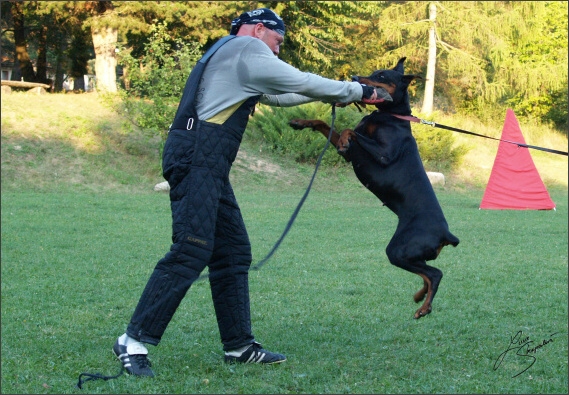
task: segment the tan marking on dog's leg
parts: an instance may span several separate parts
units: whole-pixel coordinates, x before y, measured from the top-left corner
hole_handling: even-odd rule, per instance
[[[352,140],[354,140],[355,134],[352,129],[346,129],[341,132],[336,142],[332,141],[336,147],[338,151],[343,152],[347,151],[349,147]]]
[[[309,128],[320,133],[327,138],[328,138],[331,129],[329,125],[324,122],[320,120],[310,120],[294,119],[289,121],[289,125],[295,129],[300,130],[304,128]],[[340,137],[338,133],[334,131],[331,137],[331,143],[336,147],[339,137]]]
[[[431,300],[432,302],[432,288],[430,279],[425,275],[423,274],[419,274],[423,279],[427,287],[426,297],[425,301],[421,307],[417,310],[414,316],[415,319],[418,319],[428,314],[432,311]]]
[[[420,302],[424,299],[426,294],[428,290],[428,284],[424,279],[424,284],[422,288],[418,291],[415,294],[413,298],[416,304]]]

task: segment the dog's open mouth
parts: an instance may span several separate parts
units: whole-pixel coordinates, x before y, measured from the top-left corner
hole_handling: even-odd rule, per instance
[[[385,97],[383,97],[385,101],[392,102],[393,100],[391,95],[395,94],[396,89],[396,85],[392,83],[381,82],[371,78],[374,75],[366,77],[358,76],[352,76],[352,80],[366,85],[375,87],[381,89],[377,92],[385,91]]]

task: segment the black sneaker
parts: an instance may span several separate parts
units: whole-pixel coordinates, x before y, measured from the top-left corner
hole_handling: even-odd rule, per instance
[[[254,342],[245,350],[241,352],[232,351],[225,353],[225,363],[251,363],[274,364],[280,363],[286,361],[286,357],[283,354],[273,353],[262,348],[261,343]]]
[[[140,342],[131,342],[127,345],[122,343],[124,342],[124,334],[116,342],[113,347],[113,351],[128,373],[132,375],[154,377],[154,373],[150,368],[151,364],[147,357],[148,351]]]

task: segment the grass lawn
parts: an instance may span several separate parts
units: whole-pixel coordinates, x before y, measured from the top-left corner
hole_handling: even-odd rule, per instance
[[[258,341],[269,349],[286,354],[288,361],[278,366],[225,366],[207,280],[192,285],[158,347],[149,347],[156,377],[148,380],[124,375],[116,380],[87,382],[82,391],[75,387],[80,372],[116,374],[121,366],[110,350],[117,337],[123,333],[154,265],[170,249],[170,215],[168,195],[151,191],[154,184],[160,182],[159,138],[134,129],[125,119],[102,105],[97,95],[34,95],[16,93],[2,95],[1,274],[1,393],[545,393],[568,393],[568,227],[567,158],[532,151],[535,164],[557,206],[557,211],[482,211],[478,209],[497,149],[496,143],[458,135],[457,140],[474,146],[456,173],[447,175],[447,186],[436,190],[452,232],[462,241],[457,248],[446,247],[434,264],[445,273],[430,315],[417,321],[412,319],[417,306],[411,297],[422,286],[421,278],[390,265],[384,251],[396,227],[396,217],[357,182],[351,168],[321,168],[311,192],[293,227],[270,262],[250,275],[253,331]],[[313,168],[264,151],[245,141],[232,170],[232,180],[251,238],[255,263],[262,259],[278,239],[304,191]],[[525,131],[526,143],[560,149],[567,146],[566,134]],[[501,129],[444,118],[437,121],[486,134]]]
[[[269,349],[287,354],[288,361],[278,366],[225,366],[207,281],[194,284],[176,314],[159,347],[149,347],[156,377],[148,380],[124,375],[116,380],[87,382],[82,391],[74,387],[81,372],[116,374],[120,365],[110,350],[117,336],[123,333],[144,286],[157,260],[169,249],[170,227],[169,199],[164,193],[2,192],[2,393],[567,393],[567,300],[567,190],[550,191],[557,206],[557,211],[478,211],[482,192],[458,193],[436,191],[452,231],[462,240],[458,248],[446,247],[435,263],[445,274],[430,315],[417,321],[412,319],[416,307],[411,295],[421,287],[421,279],[389,264],[384,250],[396,226],[396,217],[368,192],[354,183],[352,190],[328,191],[320,184],[315,187],[280,249],[264,267],[251,273],[252,320],[255,337]],[[256,263],[268,252],[281,233],[303,191],[299,188],[279,191],[236,186],[236,192],[248,227]]]

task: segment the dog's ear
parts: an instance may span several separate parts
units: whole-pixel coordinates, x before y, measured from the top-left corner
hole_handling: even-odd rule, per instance
[[[393,69],[394,70],[401,73],[402,75],[404,72],[404,68],[403,64],[406,59],[406,57],[404,57],[400,59],[397,64]]]
[[[408,86],[413,80],[418,79],[423,79],[423,77],[416,75],[403,75],[402,77],[402,81]]]

